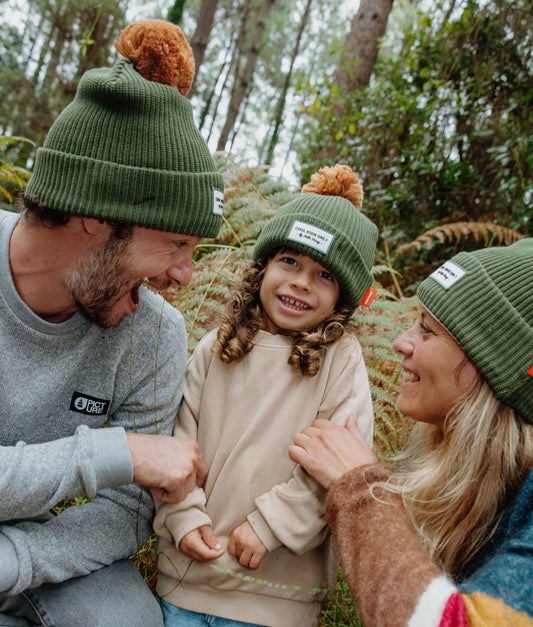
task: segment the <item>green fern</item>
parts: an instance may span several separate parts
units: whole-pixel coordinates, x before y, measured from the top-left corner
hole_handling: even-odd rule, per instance
[[[522,238],[522,234],[513,229],[490,222],[471,222],[463,221],[449,224],[440,225],[425,232],[409,243],[398,248],[397,255],[401,256],[415,251],[419,252],[423,249],[430,250],[437,245],[451,244],[457,246],[463,245],[469,240],[473,239],[476,243],[480,243],[485,247],[495,245],[508,245]]]
[[[27,142],[33,144],[30,140],[22,137],[8,136],[0,136],[0,197],[2,197],[9,203],[13,203],[13,189],[20,190],[25,186],[31,175],[31,172],[25,168],[15,165],[12,160],[9,154],[9,150],[14,146],[23,142]]]

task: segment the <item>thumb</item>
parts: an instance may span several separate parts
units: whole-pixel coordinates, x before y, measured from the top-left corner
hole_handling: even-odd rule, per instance
[[[202,539],[207,546],[211,549],[218,550],[222,548],[217,538],[214,534],[210,526],[209,525],[205,525],[199,528]]]
[[[345,426],[350,433],[358,433],[359,431],[358,425],[357,422],[357,415],[354,413],[350,413],[348,416]]]

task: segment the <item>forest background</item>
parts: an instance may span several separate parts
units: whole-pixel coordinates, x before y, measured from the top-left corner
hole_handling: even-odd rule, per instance
[[[225,179],[225,223],[219,240],[198,247],[193,283],[180,293],[170,290],[165,296],[185,314],[191,352],[202,334],[216,323],[216,317],[264,222],[322,166],[346,162],[360,175],[365,191],[363,211],[380,227],[374,274],[378,297],[370,309],[356,314],[373,394],[376,419],[376,449],[383,456],[399,447],[408,427],[395,408],[399,362],[391,349],[393,338],[410,322],[416,309],[415,287],[433,268],[460,250],[506,244],[533,233],[533,0],[341,0],[154,0],[146,4],[136,0],[0,0],[0,206],[10,209],[15,192],[23,187],[30,176],[34,155],[56,116],[73,98],[80,76],[88,69],[112,64],[118,56],[112,44],[126,24],[141,18],[164,18],[179,24],[193,47],[197,71],[190,97],[198,124]],[[333,600],[324,611],[320,625],[356,625],[357,619],[341,575]],[[150,586],[154,583],[151,544],[136,559]]]

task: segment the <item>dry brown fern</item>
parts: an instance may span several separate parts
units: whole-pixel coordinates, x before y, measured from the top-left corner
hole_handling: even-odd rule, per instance
[[[399,247],[397,253],[398,256],[410,253],[414,251],[419,251],[425,246],[429,251],[436,243],[445,244],[453,244],[458,245],[464,243],[468,238],[472,238],[477,242],[483,243],[484,247],[495,243],[508,245],[522,238],[522,234],[515,230],[507,227],[489,222],[473,222],[463,221],[448,224],[440,225],[425,232],[412,241],[405,245]]]

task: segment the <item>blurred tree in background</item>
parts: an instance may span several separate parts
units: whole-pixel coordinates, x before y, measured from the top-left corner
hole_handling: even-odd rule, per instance
[[[307,128],[305,147],[301,153],[304,179],[319,166],[336,160],[346,162],[363,174],[367,194],[366,211],[389,236],[390,242],[405,241],[441,222],[484,221],[506,225],[525,233],[533,234],[532,206],[533,194],[533,14],[531,0],[468,2],[438,2],[408,25],[377,62],[372,79],[366,88],[352,91],[339,84],[329,85],[327,77],[315,86],[316,98],[308,110],[312,118]]]
[[[363,209],[380,226],[382,261],[410,273],[418,262],[412,256],[429,255],[434,262],[461,247],[503,243],[485,224],[510,228],[519,235],[532,235],[533,157],[533,0],[362,0],[358,2],[322,0],[174,0],[154,0],[151,4],[122,0],[5,0],[0,5],[0,48],[4,62],[0,70],[0,136],[28,138],[29,142],[9,143],[9,165],[31,169],[33,155],[59,111],[72,99],[81,73],[92,67],[112,64],[117,55],[112,44],[126,23],[151,16],[179,21],[195,52],[197,74],[191,98],[198,125],[213,151],[223,151],[244,167],[268,166],[272,177],[284,176],[294,191],[323,165],[341,162],[351,165],[363,179],[366,195]],[[454,223],[468,226],[447,231],[456,237],[426,237],[422,247],[404,247],[423,232]],[[6,191],[11,194],[13,181],[5,178]],[[489,240],[475,236],[481,232],[489,234]],[[406,281],[416,286],[416,275]]]

